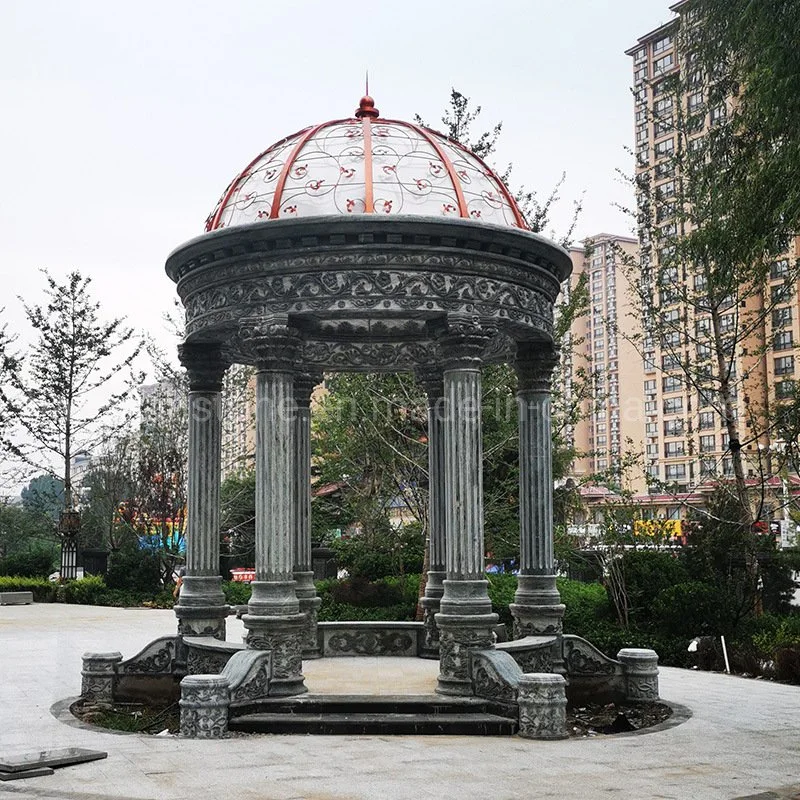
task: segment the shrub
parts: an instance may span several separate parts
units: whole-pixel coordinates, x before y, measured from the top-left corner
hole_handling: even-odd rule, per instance
[[[28,551],[13,553],[0,559],[0,575],[9,576],[32,577],[46,577],[53,572],[56,567],[58,558],[56,546],[41,545]]]
[[[72,604],[91,605],[104,605],[103,600],[107,590],[106,585],[102,577],[96,576],[89,576],[82,579],[70,581],[63,585],[63,592],[64,602]]]
[[[666,588],[659,592],[652,604],[653,625],[663,634],[691,639],[696,636],[711,635],[730,635],[731,627],[728,610],[730,605],[725,591],[717,586],[698,581],[688,581]]]
[[[111,554],[109,568],[105,578],[105,582],[109,589],[115,589],[138,593],[145,596],[154,595],[161,590],[161,574],[159,558],[153,553],[130,545]]]
[[[225,597],[226,602],[231,605],[246,605],[250,600],[252,589],[249,583],[238,581],[223,581],[222,586],[223,593]]]
[[[56,594],[56,585],[45,578],[15,577],[0,576],[0,591],[4,592],[25,591],[29,591],[33,593],[34,600],[37,602],[54,602]]]

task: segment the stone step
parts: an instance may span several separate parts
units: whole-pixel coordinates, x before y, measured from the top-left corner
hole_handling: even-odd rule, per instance
[[[263,699],[245,704],[239,710],[239,715],[259,713],[278,714],[346,714],[350,713],[367,714],[418,714],[433,715],[445,713],[452,714],[501,713],[490,701],[472,697],[443,697],[439,695],[302,695],[296,697]]]
[[[228,728],[232,731],[279,734],[352,735],[441,735],[510,736],[517,732],[518,724],[516,720],[494,714],[464,711],[459,713],[302,713],[261,713],[249,714],[230,721]]]

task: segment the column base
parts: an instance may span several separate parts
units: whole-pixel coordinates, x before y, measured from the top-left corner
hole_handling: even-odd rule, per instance
[[[498,620],[498,615],[493,613],[466,617],[438,613],[435,620],[439,630],[440,668],[436,690],[437,694],[456,696],[470,696],[474,694],[471,674],[470,651],[478,649],[491,649],[494,645],[494,628]]]
[[[440,612],[434,617],[439,634],[440,670],[436,693],[450,695],[473,695],[469,650],[474,649],[488,649],[493,647],[495,638],[494,627],[498,621],[498,614],[491,612],[491,601],[488,595],[488,581],[484,579],[472,580],[447,579],[443,581],[443,594],[440,604]]]
[[[319,643],[318,632],[318,612],[322,602],[321,598],[315,597],[313,598],[301,598],[299,601],[300,611],[306,619],[305,628],[301,640],[302,659],[315,659],[322,658],[322,650]]]
[[[565,607],[561,602],[554,575],[518,575],[518,588],[515,594],[514,602],[509,607],[514,620],[513,625],[513,639],[518,639],[533,635],[552,635],[562,633]]]
[[[272,654],[273,676],[270,683],[270,696],[291,696],[308,692],[302,672],[302,641],[306,630],[307,618],[305,614],[297,613],[283,616],[265,616],[246,613],[242,618],[247,632],[245,640],[248,649],[270,650]]]
[[[183,579],[177,604],[173,609],[178,621],[178,634],[188,636],[208,636],[225,641],[226,636],[226,619],[230,612],[230,607],[226,602],[221,587],[221,576],[187,576]]]
[[[442,571],[428,571],[427,580],[424,597],[419,601],[423,611],[424,638],[420,646],[419,658],[439,659],[439,633],[435,618],[436,614],[440,612],[441,599],[444,592],[443,582],[446,577],[446,573]]]
[[[251,582],[251,596],[248,606],[248,614],[255,616],[272,617],[292,616],[297,614],[299,606],[296,591],[296,582],[292,580],[267,581],[261,580]]]

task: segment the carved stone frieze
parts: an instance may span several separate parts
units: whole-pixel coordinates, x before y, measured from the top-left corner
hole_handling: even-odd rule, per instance
[[[121,674],[149,674],[168,673],[172,671],[172,666],[176,650],[176,637],[161,637],[153,641],[137,654],[130,659],[121,662],[118,669]]]
[[[217,652],[205,650],[197,648],[189,647],[187,650],[187,670],[188,674],[217,674],[221,673],[231,656],[230,652]]]
[[[438,352],[437,346],[432,343],[404,342],[392,343],[354,342],[307,342],[303,349],[302,360],[304,365],[335,370],[382,369],[409,370],[417,363],[425,363],[437,358]]]
[[[412,656],[416,655],[416,638],[405,632],[372,630],[368,629],[350,632],[342,631],[334,633],[327,639],[325,649],[327,655],[391,656],[408,655]]]
[[[619,663],[609,658],[588,642],[577,637],[565,636],[563,640],[563,654],[566,671],[568,675],[594,676],[609,676],[615,673]]]
[[[493,647],[493,631],[491,627],[445,627],[439,622],[440,673],[439,678],[439,692],[448,684],[456,684],[460,683],[471,685],[470,664],[470,651],[474,649],[487,649]]]
[[[349,270],[337,272],[282,273],[249,281],[240,276],[230,284],[200,288],[185,295],[187,331],[191,333],[226,322],[239,321],[242,317],[279,314],[322,314],[326,312],[368,312],[463,313],[551,332],[553,320],[553,303],[544,290],[493,278],[430,272],[418,272]]]

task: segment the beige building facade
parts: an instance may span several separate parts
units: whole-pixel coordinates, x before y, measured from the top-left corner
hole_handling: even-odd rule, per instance
[[[675,494],[689,496],[716,477],[732,477],[733,471],[729,438],[717,389],[721,362],[729,369],[733,388],[732,409],[738,425],[747,478],[754,482],[773,473],[780,445],[763,420],[793,391],[796,374],[796,346],[800,338],[800,305],[794,264],[800,253],[796,238],[784,256],[771,265],[768,284],[763,291],[733,294],[715,321],[698,300],[706,290],[703,274],[689,265],[667,267],[673,241],[686,221],[676,218],[676,151],[691,152],[730,110],[726,103],[712,105],[702,74],[691,70],[681,51],[681,30],[694,23],[692,5],[684,0],[669,7],[675,17],[642,37],[626,52],[633,60],[636,174],[640,181],[639,212],[649,203],[650,224],[640,230],[644,271],[649,270],[652,282],[654,334],[642,342],[643,367],[644,437],[646,468],[653,481],[670,487]],[[730,351],[722,356],[709,347],[707,331],[716,323],[724,335],[729,330]],[[668,87],[680,87],[678,95]],[[704,384],[704,370],[710,377]]]

